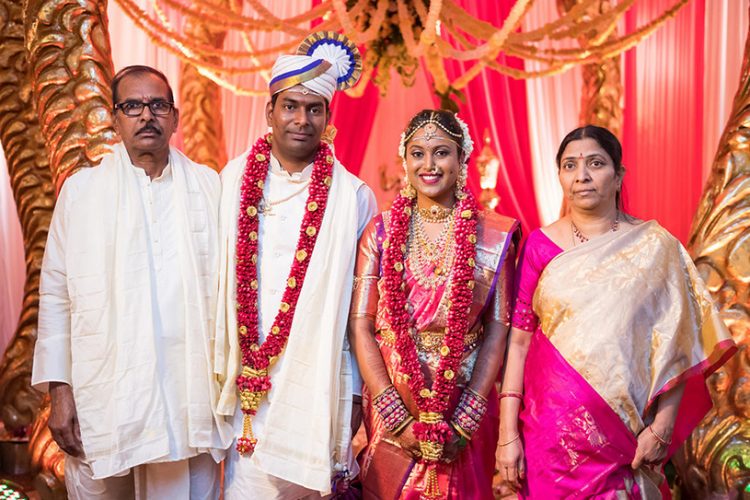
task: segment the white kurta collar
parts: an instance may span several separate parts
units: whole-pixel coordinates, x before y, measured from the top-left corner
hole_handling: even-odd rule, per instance
[[[300,183],[308,181],[312,175],[313,163],[308,164],[301,172],[290,173],[282,167],[278,159],[272,154],[270,156],[270,173],[273,175],[292,183]]]
[[[134,170],[139,179],[145,179],[151,182],[166,182],[172,180],[172,174],[171,159],[170,159],[161,174],[157,177],[153,179],[150,179],[144,169],[133,164],[131,160],[130,165]]]

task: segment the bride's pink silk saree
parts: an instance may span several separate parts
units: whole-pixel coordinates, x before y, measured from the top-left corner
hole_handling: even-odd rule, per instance
[[[511,311],[517,222],[493,213],[481,215],[478,235],[474,299],[469,315],[471,327],[465,338],[465,348],[450,408],[455,406],[465,385],[469,382],[482,340],[482,326],[485,321],[496,321],[509,325]],[[416,500],[423,498],[427,474],[426,466],[413,460],[401,450],[385,429],[379,414],[372,409],[370,392],[365,388],[363,392],[363,416],[368,442],[359,459],[365,498]],[[376,338],[391,381],[413,415],[419,414],[402,370],[384,301],[378,290],[382,244],[386,236],[386,217],[378,215],[365,230],[360,241],[356,272],[359,282],[354,292],[352,313],[373,318],[376,324]],[[438,482],[442,499],[491,499],[499,421],[499,404],[494,387],[488,396],[488,409],[479,428],[466,448],[462,450],[452,463],[438,463]],[[439,357],[434,351],[441,345],[447,310],[447,293],[445,284],[432,289],[421,287],[410,270],[415,263],[408,261],[406,268],[408,300],[417,331],[420,336],[419,358],[427,380],[433,379]]]
[[[737,351],[690,259],[680,244],[653,221],[629,229],[603,235],[565,253],[539,230],[529,236],[519,265],[517,302],[512,325],[533,332],[526,363],[521,431],[526,457],[527,476],[521,498],[653,498],[659,494],[660,471],[643,467],[634,472],[630,466],[636,451],[636,435],[653,419],[655,399],[661,394],[682,383],[687,384],[674,429],[670,455],[680,445],[712,405],[704,380]]]

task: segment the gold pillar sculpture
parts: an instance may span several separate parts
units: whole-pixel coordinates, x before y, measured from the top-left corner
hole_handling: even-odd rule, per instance
[[[67,498],[64,483],[64,472],[65,454],[61,452],[59,446],[52,438],[51,433],[47,425],[50,409],[50,398],[45,396],[38,416],[31,428],[29,449],[32,469],[37,472],[33,482],[34,489],[46,500]]]
[[[27,2],[0,0],[0,138],[5,148],[11,180],[23,231],[27,266],[27,277],[23,310],[17,332],[0,365],[0,413],[7,429],[16,430],[26,427],[35,419],[30,444],[33,466],[41,469],[45,488],[52,493],[61,492],[62,458],[46,427],[49,409],[36,413],[42,397],[29,386],[38,308],[38,288],[41,263],[56,190],[77,168],[94,166],[116,138],[112,125],[110,84],[112,67],[106,22],[106,2],[63,0],[31,0]]]
[[[112,103],[110,87],[113,69],[107,22],[107,1],[83,0],[27,0],[25,16],[26,42],[36,107],[48,151],[53,178],[58,192],[66,178],[80,168],[94,166],[117,140],[112,124]]]
[[[719,306],[722,317],[741,350],[708,381],[714,406],[674,458],[679,474],[679,484],[685,498],[744,498],[750,487],[750,364],[747,347],[750,333],[750,32],[746,42],[740,85],[734,99],[733,110],[721,138],[708,181],[694,219],[688,246],[699,270]]]
[[[11,341],[0,364],[0,416],[8,432],[21,433],[31,424],[41,400],[41,395],[30,387],[31,364],[36,331],[39,292],[38,288],[41,263],[54,201],[54,189],[44,142],[33,105],[29,69],[25,50],[22,1],[0,0],[0,141],[3,145],[13,192],[22,229],[26,264],[26,277],[22,310],[14,337]]]
[[[180,76],[181,124],[185,154],[196,162],[207,165],[218,171],[227,163],[227,156],[223,128],[223,121],[221,109],[221,90],[217,84],[199,73],[198,68],[183,61]],[[213,28],[195,18],[189,18],[185,30],[186,34],[197,42],[221,48],[227,31]],[[228,0],[212,0],[214,4],[229,8]],[[221,62],[217,59],[211,62]]]
[[[583,82],[579,120],[580,125],[591,124],[607,128],[617,136],[621,137],[623,114],[621,103],[623,92],[623,88],[621,80],[620,55],[595,63],[582,65]],[[583,49],[604,38],[616,39],[616,33],[603,33],[594,31],[585,33],[578,38],[579,43]],[[611,0],[601,0],[593,5],[591,11],[584,18],[599,15],[612,9]],[[568,12],[582,0],[558,0],[558,7],[561,13]]]

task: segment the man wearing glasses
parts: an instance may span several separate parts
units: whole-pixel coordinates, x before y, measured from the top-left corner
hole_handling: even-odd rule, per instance
[[[51,392],[50,430],[54,439],[66,453],[66,485],[70,499],[151,498],[198,499],[213,498],[218,489],[217,462],[232,436],[213,410],[218,390],[211,372],[209,342],[213,331],[217,282],[217,225],[220,182],[215,171],[193,162],[168,144],[180,117],[168,81],[161,72],[147,66],[129,66],[113,78],[114,126],[122,139],[96,168],[82,169],[67,180],[60,193],[50,227],[41,276],[39,323],[32,383],[39,389]]]

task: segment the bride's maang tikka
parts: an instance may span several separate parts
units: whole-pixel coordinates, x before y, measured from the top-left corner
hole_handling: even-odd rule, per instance
[[[449,139],[456,143],[464,153],[464,162],[467,162],[470,155],[473,150],[473,142],[469,134],[468,127],[464,121],[459,118],[457,114],[453,115],[462,130],[462,133],[457,133],[450,130],[438,120],[435,112],[432,112],[427,118],[415,124],[411,132],[407,136],[406,131],[401,134],[401,138],[399,146],[399,156],[405,160],[405,146],[415,136],[416,132],[424,128],[424,140],[429,141],[436,136],[438,127],[447,134]]]

